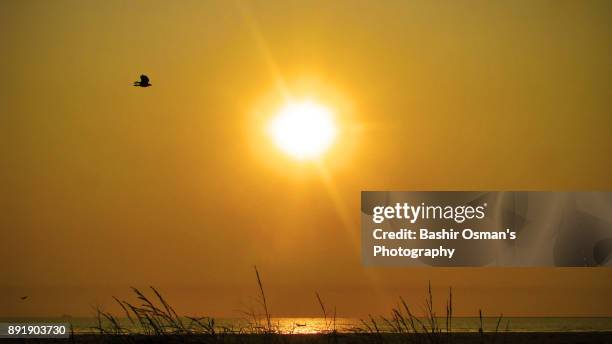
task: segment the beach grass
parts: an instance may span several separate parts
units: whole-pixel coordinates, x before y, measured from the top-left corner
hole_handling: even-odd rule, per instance
[[[285,343],[288,335],[298,336],[290,329],[283,329],[274,322],[270,311],[262,277],[258,269],[253,267],[257,285],[256,307],[243,312],[246,321],[239,325],[219,325],[213,317],[198,317],[180,316],[156,288],[151,287],[148,292],[132,287],[136,302],[130,302],[113,297],[124,313],[121,317],[96,308],[97,325],[93,329],[97,334],[121,338],[162,337],[167,339],[188,338],[197,338],[197,342],[224,343],[255,336],[267,343]],[[364,344],[400,343],[404,344],[435,344],[456,343],[453,331],[453,290],[449,288],[448,297],[445,301],[445,313],[443,317],[436,314],[431,284],[429,282],[425,299],[424,314],[417,315],[401,296],[397,307],[392,308],[389,315],[369,316],[361,321],[361,326],[354,327],[347,332],[339,332],[336,325],[336,307],[331,311],[325,304],[319,292],[315,292],[315,298],[320,308],[324,320],[322,326],[315,333],[327,343],[345,342],[347,336]],[[495,331],[484,334],[483,311],[479,310],[478,343],[504,343],[504,334],[509,332],[509,324],[507,321],[504,331],[499,331],[504,316],[499,316]]]

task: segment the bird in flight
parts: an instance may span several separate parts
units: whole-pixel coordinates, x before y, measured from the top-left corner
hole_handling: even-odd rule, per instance
[[[140,81],[135,81],[133,86],[144,87],[148,87],[153,85],[149,83],[149,77],[144,74],[140,76]]]
[[[28,296],[23,296],[19,298],[22,300],[24,300],[28,298]]]

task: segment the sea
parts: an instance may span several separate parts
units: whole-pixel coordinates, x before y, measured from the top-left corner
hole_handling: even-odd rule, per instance
[[[484,332],[506,331],[513,332],[597,332],[612,331],[612,317],[503,317],[500,322],[499,317],[483,317],[482,322]],[[304,318],[290,317],[282,318],[271,318],[272,327],[278,332],[290,334],[299,334],[318,333],[333,330],[343,333],[352,333],[366,330],[368,325],[373,328],[370,319],[348,318],[337,318],[334,323],[329,319],[312,317]],[[59,317],[57,318],[0,318],[0,323],[66,323],[70,324],[74,333],[97,333],[98,319],[91,317]],[[254,327],[253,322],[245,319],[221,318],[215,320],[215,326],[220,332],[224,329],[230,329],[235,332],[241,331],[246,332],[252,331]],[[453,332],[478,332],[481,323],[479,317],[453,317],[451,324]],[[390,332],[391,328],[380,318],[375,318],[379,332]],[[136,333],[140,330],[129,321],[129,319],[119,319],[121,325]],[[445,328],[446,318],[438,318],[439,327]],[[265,327],[264,320],[260,319],[260,325]],[[190,320],[186,318],[182,320],[187,324]],[[427,319],[422,319],[423,323],[427,323]]]

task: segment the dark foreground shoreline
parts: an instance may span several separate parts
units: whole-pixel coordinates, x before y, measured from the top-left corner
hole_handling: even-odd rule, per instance
[[[438,334],[432,337],[422,334],[414,335],[388,334],[350,334],[340,333],[335,335],[331,334],[230,334],[211,336],[213,335],[172,335],[158,336],[136,335],[111,335],[79,334],[63,339],[37,339],[33,338],[23,339],[12,339],[6,338],[0,339],[0,344],[9,343],[157,343],[195,343],[218,344],[354,344],[444,344],[448,343],[467,344],[525,344],[529,343],[540,344],[612,344],[612,332],[505,332],[503,333],[464,333]]]

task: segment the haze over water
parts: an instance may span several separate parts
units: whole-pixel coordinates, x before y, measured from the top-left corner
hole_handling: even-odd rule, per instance
[[[502,319],[498,331],[506,331],[506,325],[509,321],[508,331],[513,332],[565,332],[598,331],[612,331],[612,317],[511,317]],[[330,320],[319,317],[284,317],[280,318],[272,318],[273,326],[282,333],[307,334],[320,332],[333,329],[329,326]],[[98,324],[96,318],[90,317],[77,317],[73,318],[0,318],[0,322],[35,320],[41,322],[45,321],[63,323],[67,322],[72,324],[75,333],[83,333],[98,332],[91,329]],[[454,332],[477,332],[480,324],[478,317],[457,317],[452,319],[452,328]],[[336,318],[336,329],[343,333],[351,333],[365,328],[360,318]],[[221,332],[224,326],[235,331],[248,328],[250,324],[244,319],[221,318],[216,320],[217,326]],[[498,317],[483,317],[485,333],[495,331],[498,321]],[[132,326],[127,318],[120,318],[122,325],[134,331],[139,330]],[[381,331],[388,331],[389,327],[380,318],[376,318]],[[439,323],[443,326],[445,318],[438,318]],[[186,323],[190,320],[185,319]]]

